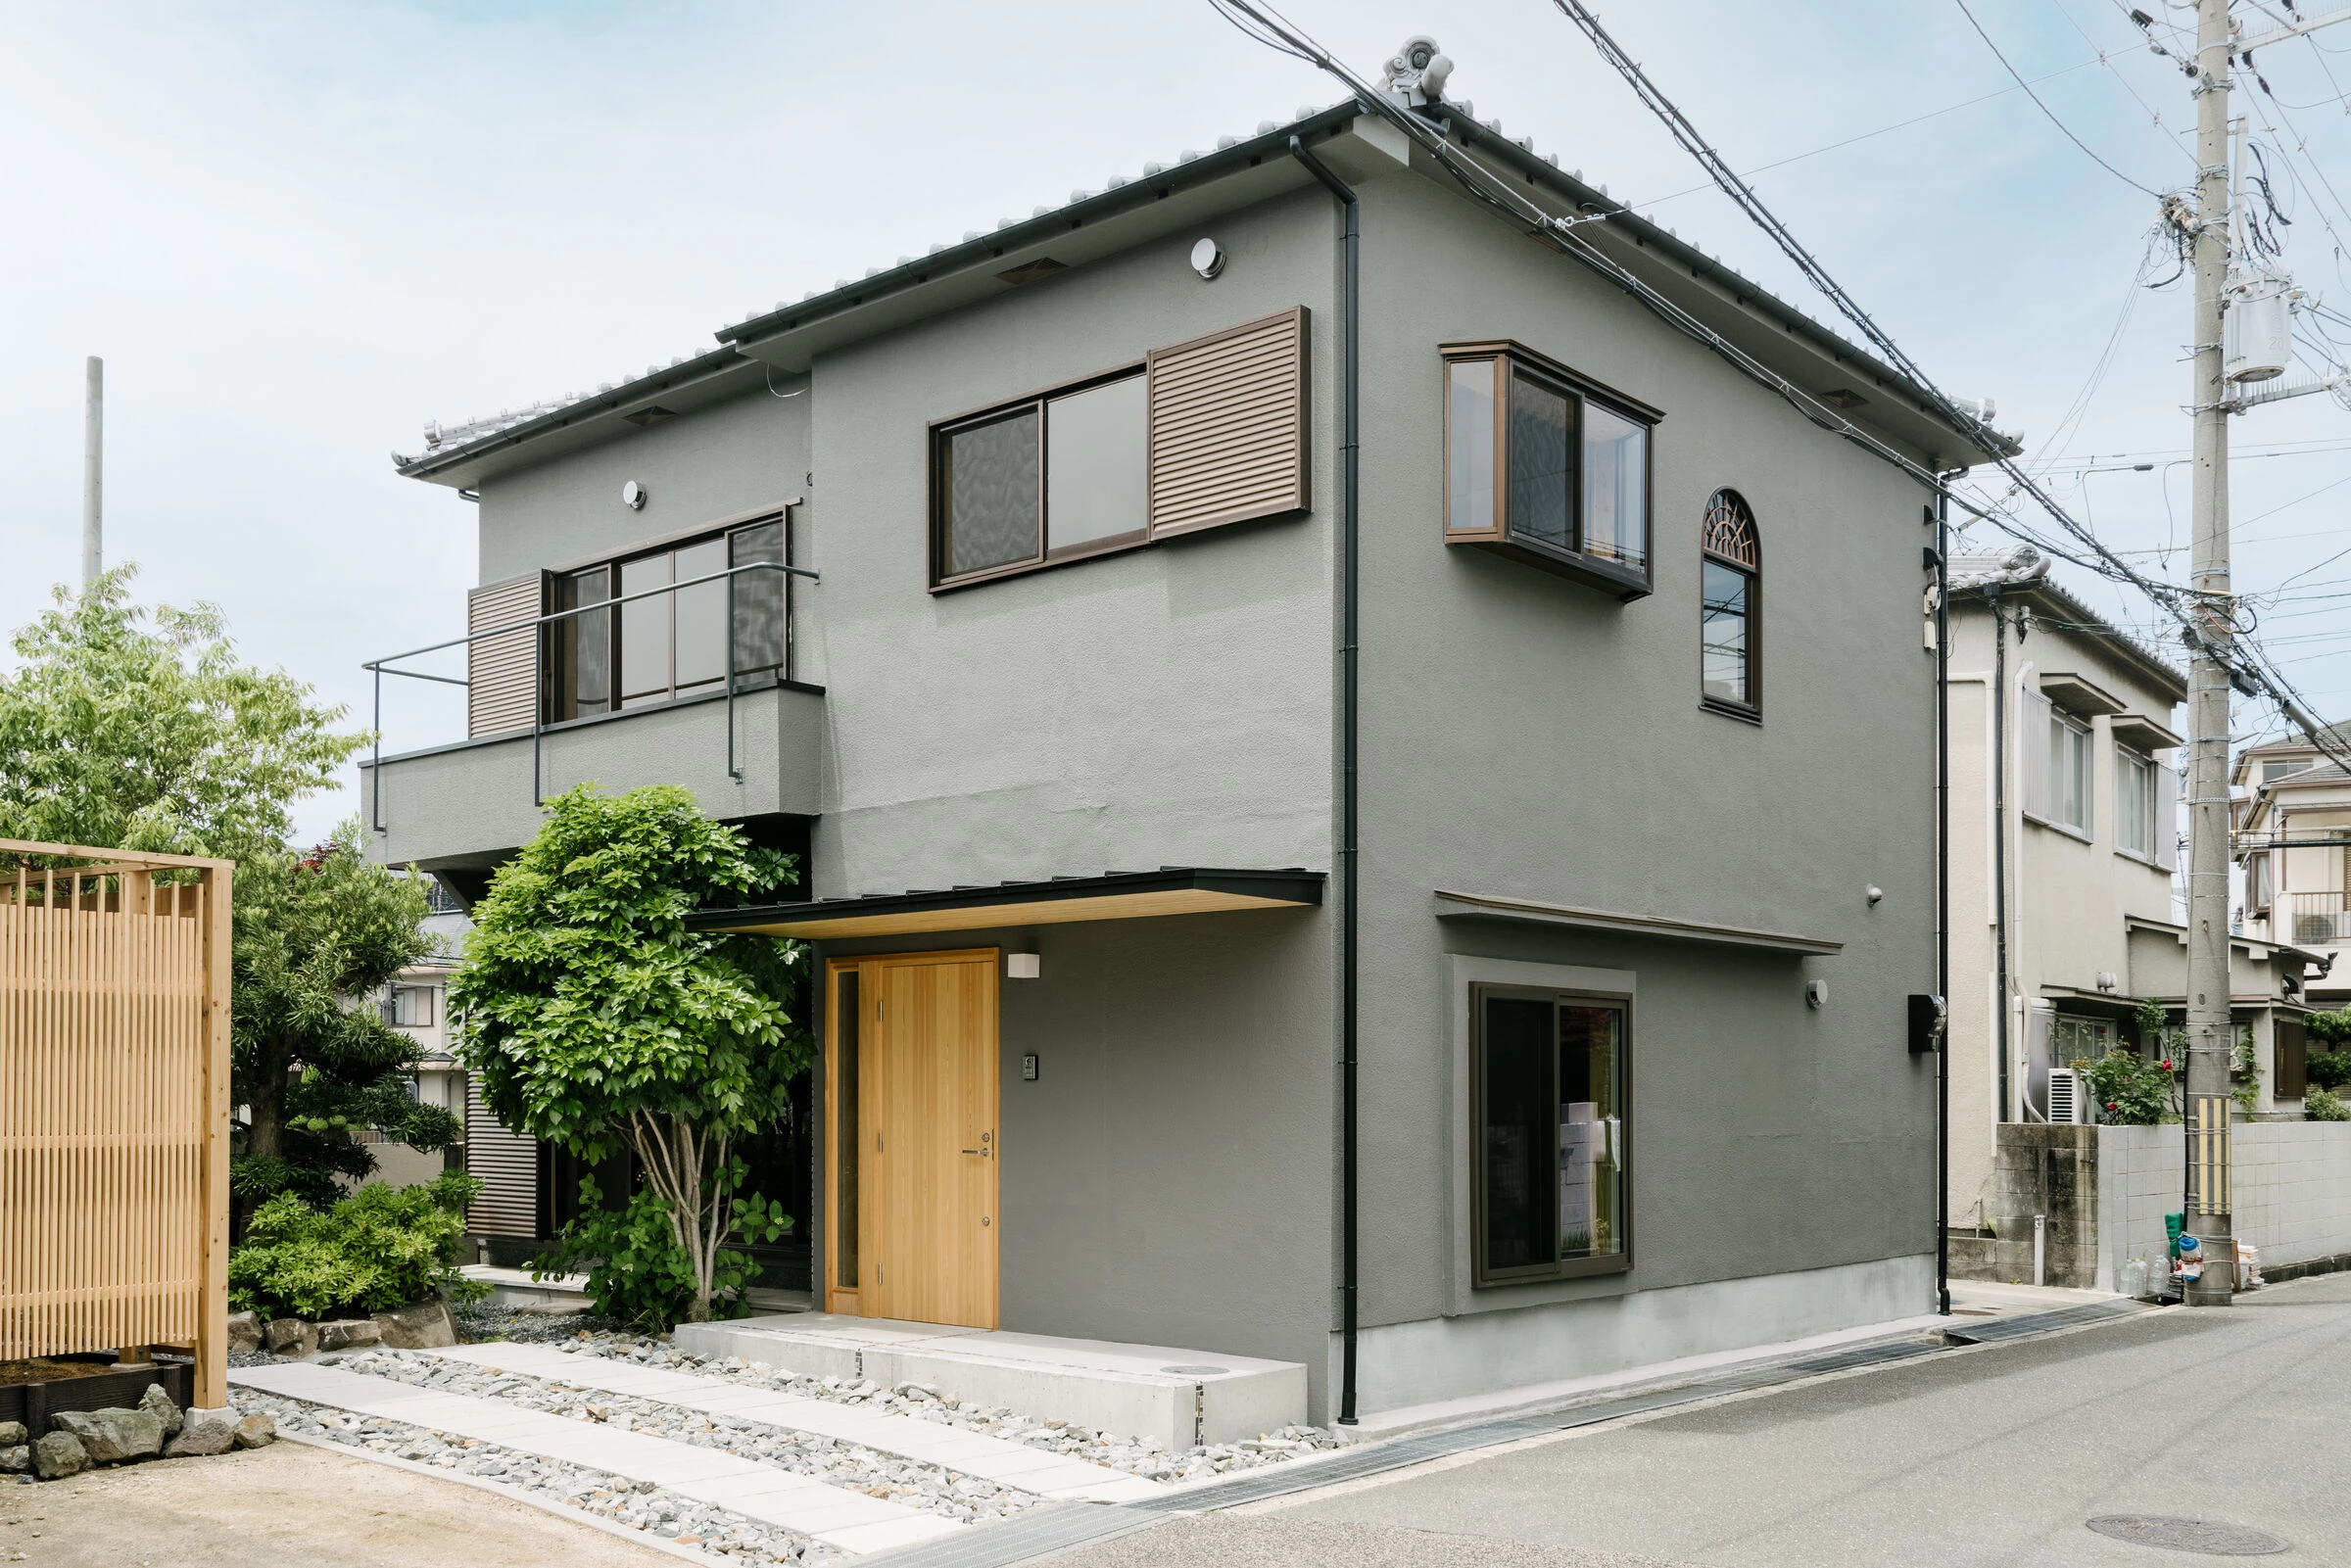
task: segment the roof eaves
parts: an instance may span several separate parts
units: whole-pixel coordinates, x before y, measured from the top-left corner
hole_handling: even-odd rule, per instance
[[[1616,201],[1533,150],[1531,140],[1506,137],[1497,122],[1477,121],[1464,110],[1448,121],[1457,134],[1511,164],[1536,183],[1547,184],[1582,209],[1607,214],[1608,225],[1675,263],[1728,290],[1738,305],[1836,358],[1850,362],[1908,403],[1912,412],[1947,430],[1990,456],[2015,456],[2022,451],[2021,444],[1975,420],[1956,425],[1936,408],[1931,395],[1915,381],[1734,269]]]
[[[2006,594],[2034,599],[2075,621],[2139,665],[2143,673],[2155,677],[2178,691],[2175,702],[2186,699],[2187,676],[2153,648],[2118,627],[2056,583],[2044,578],[2024,585],[1986,583],[1953,588],[1953,600],[1988,598],[1996,588]]]
[[[1279,124],[1269,122],[1249,138],[1223,137],[1217,150],[1182,159],[1173,166],[1147,165],[1144,174],[1084,194],[1059,207],[1041,208],[1032,216],[900,261],[895,267],[871,269],[865,277],[718,329],[715,335],[724,343],[746,345],[841,314],[1096,222],[1162,201],[1176,191],[1202,185],[1287,154],[1287,139],[1335,131],[1367,112],[1353,98]]]
[[[622,409],[664,392],[674,392],[748,363],[730,344],[679,360],[629,381],[616,383],[585,397],[559,402],[534,416],[506,424],[477,438],[410,456],[394,453],[395,469],[402,477],[425,478],[480,456],[578,423],[583,419]]]

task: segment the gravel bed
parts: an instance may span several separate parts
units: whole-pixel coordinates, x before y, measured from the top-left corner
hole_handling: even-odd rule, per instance
[[[574,1339],[579,1332],[620,1333],[622,1325],[590,1312],[552,1313],[485,1303],[452,1304],[453,1318],[461,1343],[504,1342],[552,1343]]]
[[[1039,1421],[1001,1406],[978,1407],[915,1382],[889,1387],[833,1377],[817,1379],[738,1357],[704,1357],[682,1353],[661,1339],[576,1327],[568,1340],[552,1342],[558,1350],[687,1373],[919,1418],[1010,1441],[1154,1480],[1177,1482],[1276,1463],[1340,1447],[1334,1435],[1319,1427],[1291,1425],[1252,1440],[1170,1451],[1155,1439],[1131,1439],[1057,1420]]]
[[[271,1414],[281,1434],[314,1437],[535,1493],[682,1545],[694,1546],[714,1563],[834,1564],[845,1555],[796,1533],[714,1505],[661,1491],[650,1482],[634,1481],[590,1468],[545,1459],[483,1441],[453,1438],[410,1424],[352,1413],[241,1388],[231,1390],[231,1402],[241,1412]]]
[[[831,1438],[640,1398],[577,1388],[545,1378],[491,1370],[418,1352],[369,1351],[331,1357],[338,1368],[454,1395],[494,1400],[519,1407],[611,1426],[731,1454],[811,1477],[970,1525],[1021,1512],[1040,1498],[982,1478]]]

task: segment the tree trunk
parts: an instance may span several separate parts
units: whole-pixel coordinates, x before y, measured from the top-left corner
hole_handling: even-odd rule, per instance
[[[284,1101],[292,1055],[283,1042],[273,1040],[261,1049],[253,1082],[248,1087],[251,1117],[247,1153],[257,1157],[275,1157],[284,1154]]]

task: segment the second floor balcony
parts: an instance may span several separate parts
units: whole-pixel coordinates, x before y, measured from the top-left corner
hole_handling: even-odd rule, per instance
[[[606,566],[556,574],[532,574],[473,591],[466,636],[369,663],[377,682],[377,749],[361,761],[363,806],[378,859],[432,870],[489,867],[534,835],[545,800],[591,780],[613,793],[653,783],[681,784],[715,817],[814,816],[818,810],[823,690],[792,679],[790,578],[815,575],[784,563],[780,521]],[[392,752],[384,751],[383,683],[386,676],[464,689],[466,738]],[[451,659],[462,648],[464,677],[434,671],[433,656]]]

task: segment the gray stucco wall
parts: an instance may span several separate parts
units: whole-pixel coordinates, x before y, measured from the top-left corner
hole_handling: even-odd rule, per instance
[[[763,390],[647,428],[622,439],[499,478],[484,486],[481,497],[479,581],[486,584],[629,546],[802,496],[807,469],[810,394],[780,399]],[[632,479],[648,490],[643,509],[631,511],[619,499],[623,485]],[[776,391],[790,393],[803,380],[777,374]]]
[[[993,946],[1040,955],[1040,978],[1003,981],[1000,995],[1001,1326],[1008,1331],[1065,1335],[1305,1362],[1314,1409],[1324,1409],[1322,1351],[1331,1319],[1329,1277],[1318,1265],[1329,1247],[1333,1169],[1325,1130],[1332,1081],[1330,922],[1321,909],[1117,921],[964,933],[942,938],[823,943],[824,955]],[[1039,1055],[1040,1078],[1023,1081],[1021,1057]]]
[[[1181,235],[1007,293],[991,303],[818,360],[810,562],[825,574],[804,628],[802,676],[829,688],[828,801],[813,854],[819,892],[824,896],[1176,865],[1328,868],[1331,784],[1330,525],[1328,510],[1212,531],[1151,547],[936,595],[928,593],[928,428],[933,421],[1140,359],[1148,351],[1302,304],[1310,308],[1317,389],[1330,385],[1332,266],[1328,200],[1301,194],[1222,219],[1215,234],[1230,259],[1221,278],[1204,284],[1184,259],[1194,236]],[[1315,408],[1313,497],[1325,509],[1332,495],[1329,409]]]
[[[1820,431],[1571,261],[1522,241],[1422,180],[1394,176],[1363,186],[1366,375],[1364,483],[1364,1320],[1372,1324],[1923,1253],[1932,1250],[1932,1074],[1904,1053],[1904,994],[1934,988],[1933,664],[1919,649],[1923,491],[1897,471]],[[1453,1290],[1446,1248],[1468,1108],[1450,1103],[1445,1050],[1455,1007],[1447,951],[1637,970],[1642,999],[1632,1040],[1636,1262],[1631,1274],[1572,1284]],[[1630,603],[1523,566],[1442,543],[1442,342],[1512,337],[1667,413],[1655,438],[1655,594]],[[1763,566],[1763,724],[1700,709],[1699,527],[1707,496],[1730,484],[1756,509]],[[1438,887],[1801,933],[1846,942],[1841,956],[1808,960],[1432,921],[1429,894]],[[1829,982],[1827,1009],[1806,1008],[1802,983]]]

